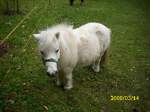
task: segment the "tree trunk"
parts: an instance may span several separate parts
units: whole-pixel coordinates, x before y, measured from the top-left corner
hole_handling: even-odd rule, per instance
[[[16,5],[17,11],[16,11],[18,15],[20,13],[19,2],[19,0],[16,0]]]
[[[10,11],[9,10],[9,5],[8,0],[6,0],[6,12]]]
[[[8,15],[11,15],[20,14],[20,6],[19,2],[20,4],[19,0],[5,0],[5,4],[6,8],[4,13]]]

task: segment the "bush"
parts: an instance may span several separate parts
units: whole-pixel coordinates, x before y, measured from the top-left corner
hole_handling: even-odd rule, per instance
[[[2,0],[0,1],[0,5],[2,8],[0,10],[6,14],[10,15],[19,14],[20,12],[20,1],[18,0]]]

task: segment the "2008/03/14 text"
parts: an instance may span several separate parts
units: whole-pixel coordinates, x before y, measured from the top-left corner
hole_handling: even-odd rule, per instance
[[[135,101],[139,100],[139,96],[112,96],[111,94],[110,99],[112,101]]]

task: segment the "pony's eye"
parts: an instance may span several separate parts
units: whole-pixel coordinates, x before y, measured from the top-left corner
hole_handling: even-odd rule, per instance
[[[59,49],[58,49],[54,52],[58,53]]]
[[[42,51],[39,52],[43,55],[41,56],[44,56],[44,52]]]

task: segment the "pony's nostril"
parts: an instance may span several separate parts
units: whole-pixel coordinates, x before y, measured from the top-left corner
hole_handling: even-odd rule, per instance
[[[50,76],[49,72],[47,72],[47,75]]]

